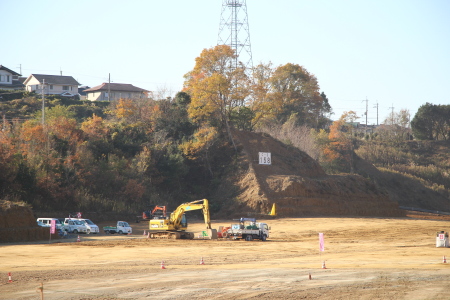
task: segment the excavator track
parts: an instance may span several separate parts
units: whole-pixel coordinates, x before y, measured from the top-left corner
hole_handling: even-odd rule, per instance
[[[194,238],[194,234],[191,232],[181,232],[161,231],[157,231],[155,232],[150,232],[149,234],[149,238],[152,239],[192,239]]]

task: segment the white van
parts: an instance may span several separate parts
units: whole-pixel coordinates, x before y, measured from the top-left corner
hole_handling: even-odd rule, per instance
[[[41,226],[46,227],[51,227],[51,221],[54,220],[55,220],[56,228],[58,230],[63,230],[64,225],[56,218],[37,218],[37,222],[42,222],[43,225]]]
[[[87,230],[88,230],[86,226],[85,227],[85,222],[82,221],[77,219],[69,218],[65,218],[64,223],[64,230],[70,233],[75,233],[73,234],[82,233],[88,233]]]
[[[99,227],[95,224],[89,219],[76,219],[83,222],[87,229],[86,234],[92,233],[96,234],[99,233]]]

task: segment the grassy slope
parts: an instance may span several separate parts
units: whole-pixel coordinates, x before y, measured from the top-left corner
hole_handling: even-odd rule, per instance
[[[358,159],[356,163],[356,172],[366,177],[370,178],[380,187],[385,189],[389,194],[392,200],[396,201],[402,206],[412,207],[424,209],[450,212],[450,201],[449,197],[450,179],[447,172],[450,165],[450,142],[446,141],[409,141],[402,143],[401,147],[396,148],[408,159],[394,164],[386,165],[375,159],[369,160]]]

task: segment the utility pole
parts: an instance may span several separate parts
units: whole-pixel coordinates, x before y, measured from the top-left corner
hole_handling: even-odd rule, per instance
[[[378,112],[378,110],[379,106],[378,101],[375,106],[372,108],[376,108],[377,110],[377,127],[379,125]]]
[[[108,100],[110,103],[110,82],[111,84],[110,78],[110,74],[109,72],[109,76],[108,91]]]
[[[391,105],[393,106],[388,108],[391,109],[391,125],[394,125],[394,109],[393,104]]]
[[[20,72],[21,76],[22,74],[22,69],[21,64],[19,64]]]
[[[43,79],[42,88],[42,124],[44,127],[45,123],[45,98],[44,94],[45,86],[45,79]]]
[[[60,66],[60,76],[62,76],[62,70]]]
[[[6,130],[6,115],[4,111],[2,111],[2,118],[3,122],[2,131]]]
[[[366,95],[366,99],[367,100],[363,100],[363,102],[365,101],[366,103],[366,108],[365,115],[366,119],[365,130],[365,134],[367,134],[368,118],[368,100]]]

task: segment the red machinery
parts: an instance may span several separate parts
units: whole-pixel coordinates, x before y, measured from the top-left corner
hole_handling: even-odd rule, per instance
[[[155,207],[150,212],[150,210],[142,212],[142,214],[141,216],[137,216],[137,218],[136,222],[139,223],[141,219],[149,221],[149,220],[157,218],[162,218],[160,219],[166,218],[166,206],[161,206],[155,205]]]

